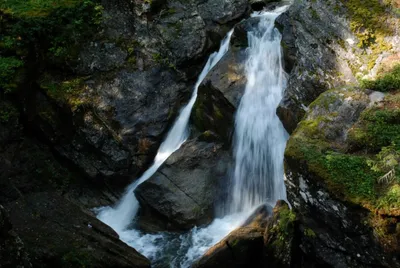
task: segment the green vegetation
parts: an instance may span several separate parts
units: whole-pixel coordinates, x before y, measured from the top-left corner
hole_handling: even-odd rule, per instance
[[[2,29],[2,34],[0,38],[0,68],[1,76],[0,87],[9,92],[15,90],[22,82],[24,78],[19,77],[17,72],[25,73],[29,73],[31,79],[35,79],[35,76],[41,72],[42,68],[49,65],[56,66],[61,69],[69,68],[69,63],[76,60],[81,46],[89,37],[93,35],[93,30],[100,24],[102,17],[102,7],[94,0],[61,0],[57,1],[45,0],[7,0],[0,3],[0,22]]]
[[[376,237],[388,251],[396,251],[399,247],[398,239],[399,231],[395,231],[397,222],[396,217],[400,216],[400,90],[394,91],[387,94],[383,101],[365,109],[347,133],[347,139],[343,141],[331,137],[337,129],[342,127],[341,122],[342,118],[336,118],[337,102],[341,102],[350,97],[353,101],[363,97],[360,94],[361,90],[332,90],[322,94],[319,98],[310,105],[310,109],[306,116],[292,135],[288,142],[285,154],[286,160],[292,172],[298,172],[313,180],[323,183],[331,194],[337,198],[361,206],[370,210],[370,216],[366,221],[373,229]],[[304,229],[304,234],[309,237],[313,237],[312,232]]]
[[[304,234],[309,237],[311,238],[315,238],[316,236],[315,232],[311,229],[310,228],[306,228],[304,231]]]
[[[367,109],[362,113],[359,120],[349,132],[349,140],[361,149],[365,149],[371,152],[379,152],[382,148],[390,145],[393,143],[397,145],[397,149],[399,149],[400,143],[400,96],[399,92],[394,94],[389,94],[385,99],[382,106],[374,106]]]
[[[291,210],[289,208],[286,203],[279,206],[277,205],[274,209],[273,214],[273,218],[270,222],[274,224],[268,227],[268,237],[272,238],[271,250],[276,251],[286,251],[285,249],[289,244],[288,242],[292,237],[294,229],[294,224],[296,220],[296,214]]]
[[[50,75],[46,74],[41,77],[40,84],[41,88],[45,90],[48,95],[52,98],[60,102],[67,103],[73,109],[83,104],[88,100],[81,95],[86,90],[86,86],[84,82],[86,77],[81,77],[70,79],[66,79],[62,81],[59,81]]]
[[[0,88],[3,88],[6,92],[10,92],[16,89],[17,88],[16,79],[17,70],[23,65],[22,61],[14,57],[1,57],[0,55]]]
[[[362,82],[362,86],[369,89],[378,91],[387,92],[396,90],[400,90],[400,64],[395,66],[391,72],[387,73],[382,76],[378,77],[375,81],[367,80],[363,80]]]
[[[348,91],[336,92],[336,101],[334,97],[334,91],[323,93],[310,107],[311,111],[316,108],[325,110],[320,115],[312,116],[308,115],[299,125],[289,141],[285,155],[290,159],[295,159],[305,163],[309,172],[326,183],[327,187],[338,197],[362,205],[371,209],[376,209],[384,213],[392,210],[396,203],[392,201],[400,198],[398,188],[400,171],[399,169],[400,155],[400,93],[389,94],[382,104],[373,106],[365,110],[349,132],[348,141],[356,151],[351,153],[344,147],[326,138],[325,131],[329,132],[330,124],[324,124],[334,118],[334,112],[330,112],[329,99],[332,103],[349,95]],[[381,179],[393,169],[395,175],[390,174],[390,178]],[[353,91],[353,98],[358,95]]]

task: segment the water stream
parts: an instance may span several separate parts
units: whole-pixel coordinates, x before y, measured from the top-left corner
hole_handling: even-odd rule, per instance
[[[165,140],[161,145],[153,164],[138,180],[129,186],[120,201],[113,207],[105,207],[97,209],[99,219],[113,228],[119,235],[122,240],[152,260],[152,267],[188,267],[208,249],[241,224],[252,212],[259,205],[267,202],[272,205],[279,199],[287,199],[283,179],[283,154],[287,138],[286,133],[276,114],[276,109],[282,97],[283,91],[286,85],[286,75],[282,67],[282,56],[280,44],[281,36],[279,32],[274,26],[275,20],[288,7],[280,7],[273,11],[253,15],[259,17],[259,25],[248,34],[249,46],[247,50],[247,59],[245,68],[247,77],[246,88],[236,115],[234,146],[235,165],[231,186],[231,195],[225,204],[225,214],[213,221],[209,226],[202,228],[194,228],[186,234],[179,234],[166,232],[157,234],[144,234],[137,230],[128,228],[137,213],[139,206],[134,194],[134,189],[152,176],[167,158],[182,145],[188,136],[187,127],[191,111],[197,96],[197,89],[207,74],[224,55],[228,51],[230,39],[233,31],[229,32],[227,36],[222,43],[219,51],[211,55],[196,84],[191,98],[188,104],[184,107]]]
[[[247,80],[245,91],[240,103],[236,116],[235,125],[234,146],[235,166],[231,190],[232,196],[229,202],[230,213],[250,210],[259,205],[268,202],[274,205],[277,200],[286,198],[286,192],[283,179],[283,156],[287,138],[287,134],[280,120],[276,114],[276,110],[283,96],[283,91],[286,86],[287,76],[283,69],[282,63],[281,40],[281,34],[275,27],[275,20],[287,7],[282,7],[272,12],[266,12],[256,16],[260,19],[258,27],[247,33],[249,45],[245,69]]]

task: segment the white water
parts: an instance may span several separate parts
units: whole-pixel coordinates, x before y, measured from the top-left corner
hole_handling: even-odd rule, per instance
[[[196,100],[198,87],[211,68],[217,63],[228,50],[231,31],[223,42],[218,53],[211,55],[196,84],[191,100],[183,110],[165,140],[161,145],[153,165],[134,183],[128,187],[125,194],[115,208],[108,207],[99,209],[98,218],[116,230],[122,240],[152,260],[153,267],[188,267],[211,247],[233,230],[240,226],[259,204],[268,202],[272,205],[279,199],[287,199],[283,179],[283,156],[287,135],[276,114],[276,109],[281,99],[286,83],[286,76],[282,68],[281,59],[280,34],[274,27],[274,21],[288,7],[283,7],[270,12],[259,13],[260,21],[258,27],[248,34],[249,40],[248,56],[246,64],[247,85],[236,116],[235,141],[234,151],[235,159],[235,166],[232,187],[233,194],[228,202],[230,206],[227,215],[222,218],[215,219],[210,225],[204,228],[195,228],[185,234],[162,233],[154,235],[146,234],[128,228],[137,212],[139,205],[133,192],[138,185],[150,178],[167,158],[180,147],[187,137],[187,126],[191,110]]]
[[[281,100],[287,80],[282,64],[281,39],[281,34],[275,27],[275,19],[288,7],[282,7],[274,11],[262,14],[257,28],[248,33],[249,46],[247,59],[245,68],[247,80],[247,84],[236,115],[234,145],[235,166],[232,187],[232,198],[229,203],[231,212],[250,210],[259,205],[268,202],[274,205],[277,200],[286,198],[286,190],[284,185],[283,160],[287,138],[287,134],[280,120],[276,114],[276,110]]]

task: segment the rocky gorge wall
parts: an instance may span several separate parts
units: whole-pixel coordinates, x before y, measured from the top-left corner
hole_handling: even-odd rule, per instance
[[[230,51],[208,75],[199,89],[199,95],[191,117],[191,136],[189,141],[167,161],[154,177],[137,189],[136,194],[141,205],[139,224],[144,231],[187,230],[196,225],[209,223],[214,217],[214,204],[223,197],[230,163],[229,151],[234,122],[234,114],[246,82],[243,66],[247,44],[247,30],[257,23],[257,18],[247,19],[252,7],[266,6],[258,1],[234,0],[226,1],[121,0],[117,1],[90,1],[83,6],[81,1],[61,1],[59,6],[1,6],[1,61],[2,68],[0,130],[0,201],[9,212],[16,233],[24,243],[33,265],[55,263],[69,267],[94,264],[105,256],[112,267],[149,267],[145,258],[119,241],[113,231],[96,220],[87,208],[114,203],[125,186],[150,164],[159,145],[180,108],[188,100],[193,84],[208,54],[217,48],[224,35],[236,24]],[[374,93],[358,86],[360,78],[372,78],[390,70],[399,59],[398,2],[392,1],[388,7],[379,1],[297,0],[276,22],[283,35],[282,45],[289,82],[278,113],[288,132],[292,133],[286,153],[286,183],[291,212],[284,205],[282,221],[278,216],[254,225],[249,229],[237,231],[227,245],[233,245],[233,252],[253,252],[234,263],[224,247],[222,262],[228,265],[245,265],[255,256],[261,260],[253,266],[290,267],[398,267],[398,197],[398,183],[382,185],[373,180],[385,174],[370,174],[368,165],[357,158],[367,175],[335,173],[335,177],[330,177],[332,165],[344,170],[361,170],[357,165],[339,165],[348,159],[335,158],[337,152],[342,157],[368,154],[368,161],[398,138],[398,86],[385,97],[376,99]],[[363,129],[367,109],[390,109],[390,126],[387,138],[372,149],[357,140],[346,139],[353,128]],[[55,226],[56,255],[46,251],[52,245],[43,228],[46,223]],[[318,154],[306,155],[299,144],[316,145]],[[35,252],[33,239],[38,234],[44,251]],[[87,258],[94,243],[101,243],[93,260]],[[120,249],[122,253],[109,256],[108,247]],[[9,225],[1,222],[1,228],[9,239]],[[373,196],[357,191],[352,188],[375,192]],[[245,243],[234,243],[243,233]],[[71,219],[64,218],[62,211],[69,213]],[[30,229],[25,225],[28,220],[32,223]],[[354,179],[354,184],[349,183],[345,178]],[[218,267],[212,262],[208,267]],[[364,188],[365,178],[369,184]],[[277,208],[274,215],[280,215]]]

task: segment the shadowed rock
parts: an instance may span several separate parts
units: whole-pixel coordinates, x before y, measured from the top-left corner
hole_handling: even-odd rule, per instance
[[[148,231],[165,230],[176,230],[189,229],[196,225],[207,224],[213,220],[214,205],[219,196],[219,186],[222,182],[226,174],[229,163],[228,153],[222,149],[222,145],[218,143],[210,143],[195,139],[186,142],[179,150],[172,154],[159,171],[151,178],[139,186],[135,192],[140,203],[139,222],[140,227]]]
[[[46,267],[50,268],[55,267],[121,267],[150,267],[150,262],[143,256],[118,239],[118,236],[112,229],[101,222],[87,212],[81,210],[78,206],[55,194],[47,193],[36,193],[24,197],[10,204],[7,208],[10,212],[10,219],[15,231],[24,242],[32,263],[33,267]]]
[[[193,265],[194,268],[213,267],[239,268],[240,267],[258,267],[262,264],[263,248],[264,245],[263,238],[264,231],[268,220],[270,216],[271,208],[264,205],[262,205],[249,217],[243,225],[229,234],[221,241],[210,249],[197,261]]]

